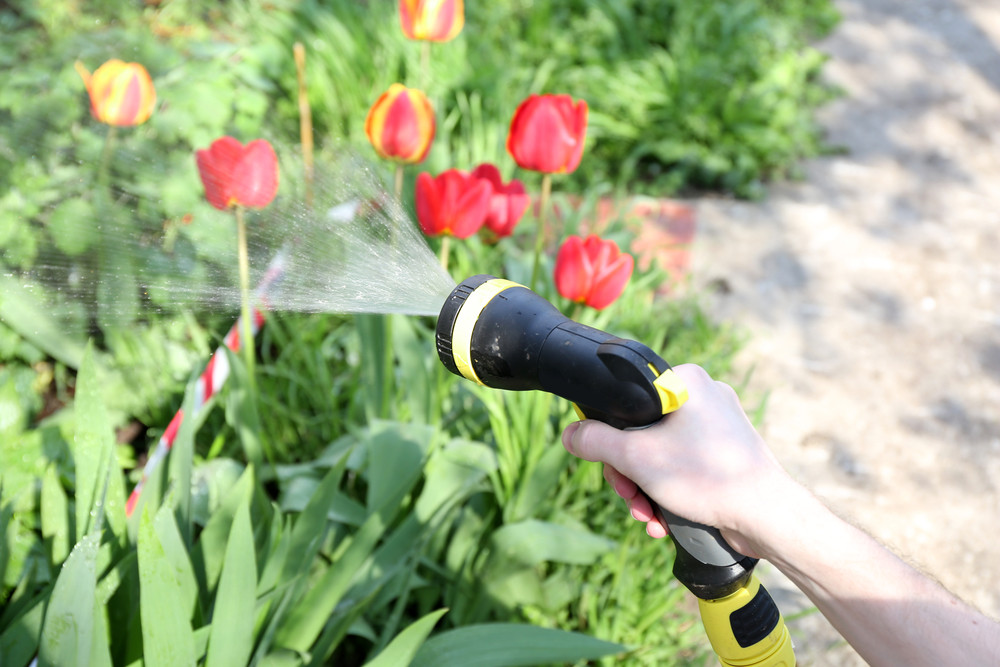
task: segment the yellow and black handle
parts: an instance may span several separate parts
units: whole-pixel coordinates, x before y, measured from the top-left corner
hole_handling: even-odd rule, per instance
[[[619,429],[647,427],[681,406],[687,398],[687,389],[667,363],[647,346],[569,320],[555,306],[522,285],[487,275],[476,275],[465,280],[454,289],[442,307],[437,323],[436,339],[439,358],[451,372],[488,387],[512,390],[542,390],[572,401],[581,417],[600,420]],[[658,508],[678,549],[672,573],[699,599],[699,606],[708,637],[723,665],[789,667],[795,664],[790,637],[776,606],[753,572],[757,560],[739,554],[726,543],[717,529],[694,523]]]

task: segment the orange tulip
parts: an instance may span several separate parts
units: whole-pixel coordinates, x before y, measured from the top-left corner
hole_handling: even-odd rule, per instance
[[[442,42],[451,40],[460,33],[464,25],[464,11],[463,0],[399,0],[399,14],[404,35],[410,39]]]
[[[263,208],[273,200],[277,192],[279,176],[277,158],[272,146],[266,140],[260,139],[252,141],[245,146],[232,137],[225,136],[213,142],[209,149],[196,151],[196,161],[207,199],[212,206],[221,210],[234,206],[242,206],[252,208]]]
[[[132,126],[142,124],[151,116],[156,100],[156,93],[150,76],[145,68],[137,63],[126,63],[120,60],[114,59],[102,64],[92,75],[79,60],[75,64],[75,68],[83,80],[90,98],[92,115],[101,122],[114,126]]]
[[[582,100],[575,104],[569,95],[532,95],[520,104],[512,119],[507,140],[507,149],[519,166],[526,169],[547,173],[569,173],[577,168],[582,156],[587,125],[588,109],[587,103]]]
[[[435,178],[425,172],[419,174],[416,181],[415,204],[418,221],[424,233],[430,236],[448,235],[463,239],[475,234],[484,223],[490,207],[491,185],[487,181],[457,169],[449,169]]]
[[[554,276],[557,289],[562,296],[577,303],[583,303],[598,310],[605,308],[621,295],[633,271],[634,260],[631,255],[621,252],[614,241],[601,239],[595,235],[590,235],[585,240],[578,236],[569,236],[560,249],[555,263]]]
[[[369,111],[365,125],[366,135],[380,157],[404,164],[422,163],[429,150],[436,130],[434,111],[429,101],[422,91],[408,88],[396,82],[375,103]]]

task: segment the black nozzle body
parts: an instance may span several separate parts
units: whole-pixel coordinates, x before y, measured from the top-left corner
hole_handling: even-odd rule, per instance
[[[512,390],[543,390],[573,401],[588,418],[598,419],[618,428],[649,425],[663,417],[663,403],[653,381],[670,366],[646,346],[569,320],[555,306],[525,287],[513,284],[499,291],[484,303],[471,298],[478,289],[488,290],[492,276],[478,275],[463,281],[446,300],[438,319],[436,334],[439,358],[449,370],[490,387]],[[469,377],[469,368],[462,369],[456,355],[458,346],[466,347],[470,355],[468,362],[474,377]]]

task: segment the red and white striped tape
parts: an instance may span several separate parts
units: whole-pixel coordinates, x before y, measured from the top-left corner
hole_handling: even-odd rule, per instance
[[[201,410],[205,404],[225,383],[230,371],[228,358],[222,347],[216,349],[196,383],[191,419],[195,417]],[[126,516],[131,516],[134,512],[141,493],[148,479],[166,457],[172,447],[185,415],[182,409],[174,415],[143,468],[142,477],[133,490],[126,504]],[[264,308],[269,307],[268,292],[284,273],[286,257],[286,251],[282,248],[271,262],[255,291],[255,296]],[[241,315],[223,339],[224,346],[237,353],[242,347],[243,319]],[[252,313],[251,332],[254,337],[264,324],[265,318],[262,310],[254,308]]]

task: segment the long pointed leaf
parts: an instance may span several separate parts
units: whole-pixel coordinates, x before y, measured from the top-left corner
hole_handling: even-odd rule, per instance
[[[94,619],[96,583],[96,564],[100,538],[97,533],[90,533],[75,546],[61,569],[46,611],[39,647],[39,666],[78,664],[86,655],[89,659],[94,633]]]
[[[488,624],[468,626],[445,632],[431,638],[419,650],[409,667],[514,667],[547,664],[570,664],[582,660],[593,660],[625,650],[623,646],[581,634],[521,624]]]
[[[437,622],[448,610],[440,609],[424,616],[410,625],[395,637],[377,657],[365,663],[366,667],[393,667],[409,664]]]
[[[140,614],[142,629],[144,664],[148,667],[171,667],[177,665],[192,665],[195,660],[195,650],[193,634],[190,622],[190,610],[185,608],[182,591],[183,585],[177,578],[175,568],[168,562],[166,554],[154,528],[153,521],[146,509],[140,522],[137,548],[140,586]]]
[[[111,459],[113,443],[113,433],[101,393],[101,387],[94,361],[92,345],[88,343],[80,368],[77,383],[74,412],[76,423],[73,452],[75,467],[76,537],[78,541],[90,530],[94,518],[92,511],[97,500],[103,493],[105,480],[101,478],[102,467]]]
[[[249,505],[244,503],[238,509],[233,522],[213,611],[206,666],[211,667],[240,667],[245,666],[253,648],[253,638],[254,614],[248,612],[254,608],[257,576],[253,534],[250,522]]]

